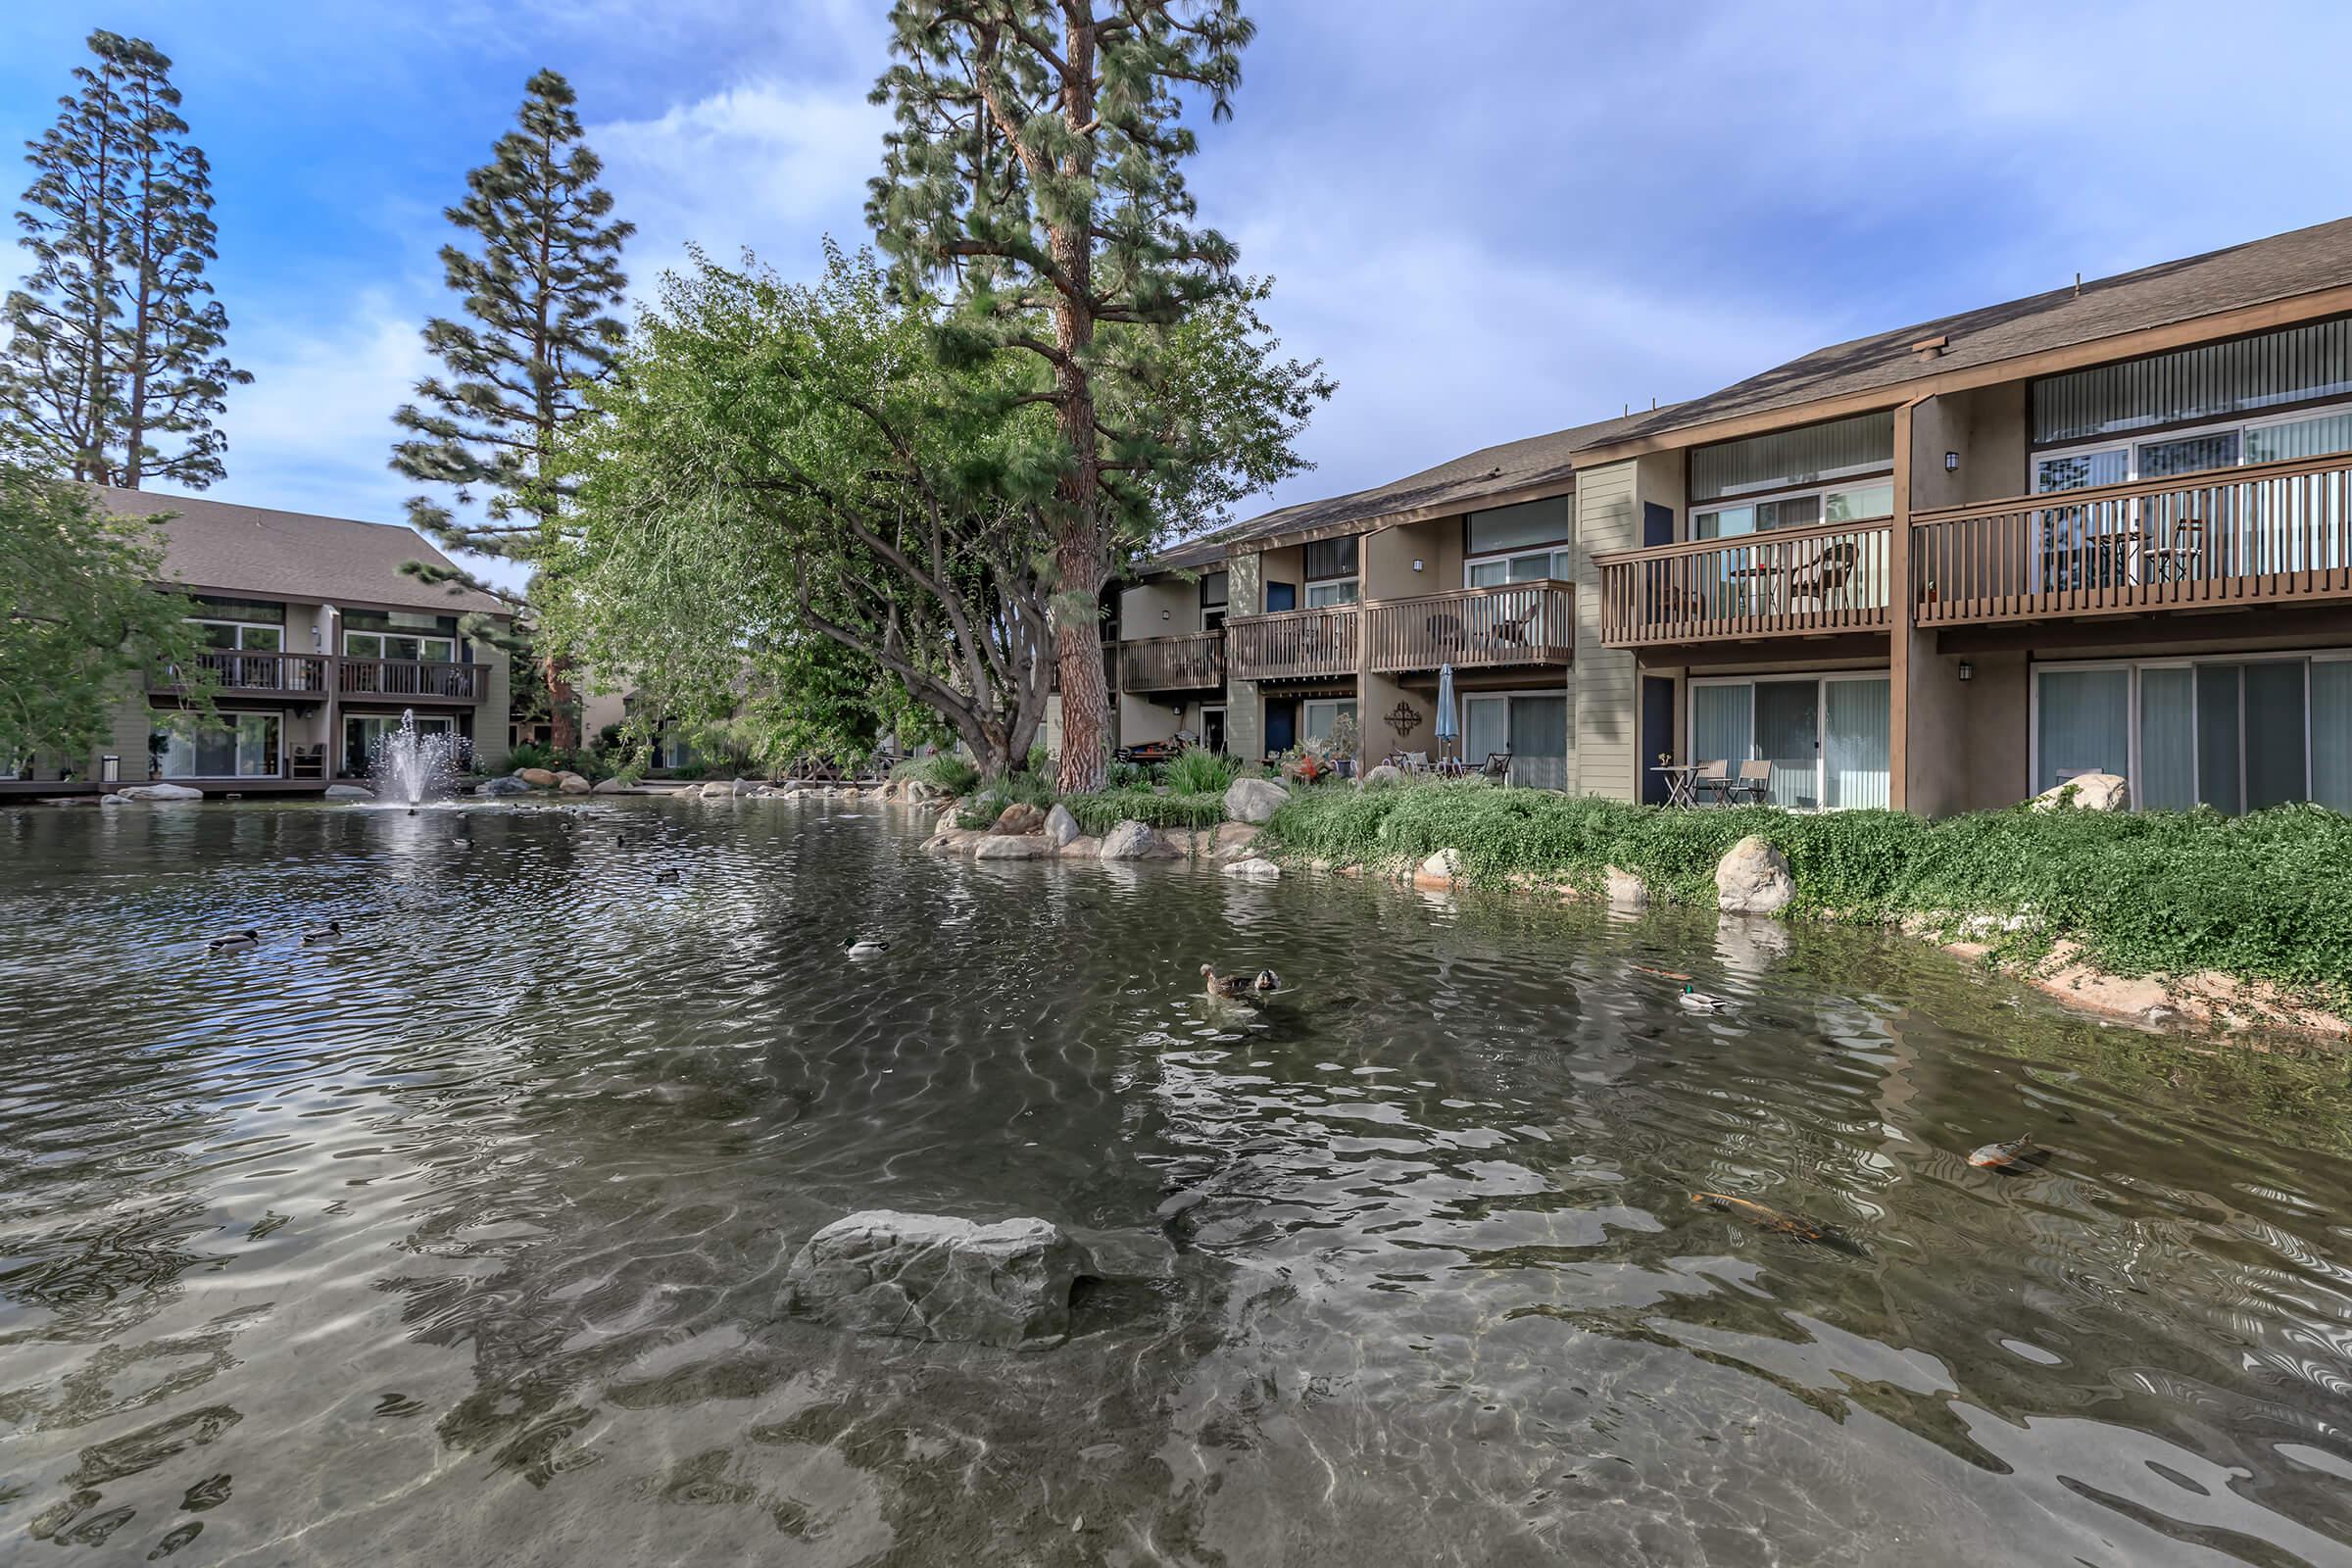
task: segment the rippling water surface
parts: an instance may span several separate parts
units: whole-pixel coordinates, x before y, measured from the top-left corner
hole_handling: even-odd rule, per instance
[[[212,1563],[1347,1564],[1480,1563],[2347,1563],[2352,1552],[2352,1165],[2342,1064],[2211,1051],[2096,1025],[1907,943],[1662,916],[1639,923],[1324,880],[1247,886],[1183,867],[928,861],[905,818],[817,804],[634,802],[421,813],[262,806],[0,812],[0,1560]],[[843,1336],[776,1314],[783,1265],[820,1224],[868,1206],[1054,1219],[1083,1236],[1103,1265],[1066,1347],[1024,1354]],[[1200,1000],[1199,962],[1280,969],[1291,989],[1263,1014]],[[2032,1129],[2052,1154],[2020,1176],[1970,1170],[1968,1150]],[[1692,1193],[1743,1197],[1818,1226],[1822,1242],[1754,1227]],[[1651,968],[1689,972],[1737,1010],[1696,1017]],[[211,958],[204,938],[253,924],[260,950]],[[886,959],[844,960],[850,932],[887,936]],[[347,938],[305,949],[295,933],[334,916]]]

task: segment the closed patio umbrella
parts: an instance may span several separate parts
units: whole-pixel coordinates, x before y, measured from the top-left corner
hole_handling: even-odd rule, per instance
[[[1460,734],[1457,716],[1453,672],[1449,662],[1440,665],[1437,703],[1433,734],[1441,744],[1441,756],[1445,750],[1445,743],[1457,740]]]

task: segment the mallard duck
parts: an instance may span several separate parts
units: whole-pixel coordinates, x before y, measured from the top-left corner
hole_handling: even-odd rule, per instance
[[[317,945],[328,943],[338,940],[342,933],[339,920],[330,920],[322,926],[305,928],[301,940],[304,945]]]
[[[1690,1196],[1693,1205],[1727,1213],[1762,1231],[1785,1236],[1857,1255],[1863,1255],[1860,1245],[1829,1226],[1800,1214],[1789,1213],[1752,1200],[1716,1192],[1694,1192]]]
[[[208,951],[215,954],[237,951],[259,946],[261,941],[258,930],[249,929],[239,932],[230,933],[212,939],[208,946]]]
[[[1261,994],[1270,994],[1280,989],[1281,983],[1280,978],[1271,968],[1261,968],[1252,982],[1252,989]]]
[[[2013,1141],[1987,1144],[1973,1151],[1968,1157],[1970,1167],[2006,1171],[2018,1169],[2034,1161],[2040,1153],[2030,1134]]]
[[[1727,1001],[1686,985],[1677,999],[1680,1005],[1687,1010],[1703,1013],[1722,1013],[1732,1011],[1732,1004]]]
[[[1225,999],[1246,999],[1262,990],[1271,991],[1275,986],[1259,983],[1273,978],[1271,970],[1261,971],[1257,978],[1239,974],[1219,975],[1211,964],[1203,963],[1199,971],[1203,978],[1205,995]]]
[[[879,956],[888,951],[888,942],[867,938],[852,938],[845,941],[842,949],[848,956],[856,958]]]
[[[666,868],[657,872],[654,879],[657,883],[665,884],[671,884],[678,883],[681,879],[681,873],[676,868]]]

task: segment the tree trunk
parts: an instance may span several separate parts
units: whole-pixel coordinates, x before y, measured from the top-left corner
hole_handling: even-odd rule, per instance
[[[1057,422],[1072,451],[1072,466],[1061,482],[1053,612],[1060,687],[1062,736],[1056,788],[1064,794],[1098,791],[1105,785],[1109,746],[1109,705],[1102,652],[1100,595],[1108,574],[1108,552],[1102,534],[1099,458],[1095,403],[1085,365],[1096,325],[1083,300],[1091,285],[1091,202],[1049,230],[1050,246],[1056,267],[1074,283],[1074,292],[1058,296],[1054,312],[1056,343],[1064,358],[1057,368]],[[1065,123],[1075,129],[1094,121],[1095,33],[1089,6],[1065,4],[1065,74],[1060,97]],[[1075,178],[1092,177],[1093,135],[1081,133],[1063,163],[1062,173]]]
[[[580,740],[572,709],[577,694],[565,679],[568,666],[564,661],[552,657],[541,659],[542,677],[548,694],[552,748],[561,752],[576,751]]]

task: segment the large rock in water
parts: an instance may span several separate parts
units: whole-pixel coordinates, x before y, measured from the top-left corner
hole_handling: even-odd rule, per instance
[[[2070,805],[2082,809],[2098,811],[2128,810],[2130,807],[2129,784],[2123,776],[2101,772],[2078,775],[2036,795],[2030,805],[2036,810],[2058,809]]]
[[[558,782],[558,776],[553,770],[539,767],[528,767],[517,770],[514,775],[534,788],[554,788]]]
[[[1636,910],[1647,908],[1649,901],[1648,890],[1641,878],[1614,865],[1604,867],[1603,878],[1607,901],[1611,906],[1621,909]]]
[[[562,793],[574,795],[591,793],[594,786],[583,776],[569,771],[559,775],[558,788]]]
[[[1081,826],[1065,806],[1057,802],[1046,814],[1043,829],[1046,838],[1057,851],[1081,836]]]
[[[475,788],[476,796],[502,796],[528,793],[532,787],[518,775],[508,775],[491,779]]]
[[[592,793],[600,795],[631,795],[641,793],[635,786],[623,778],[615,776],[598,782],[593,786]]]
[[[1719,908],[1726,913],[1769,915],[1779,914],[1794,898],[1795,890],[1788,862],[1782,853],[1757,836],[1749,835],[1738,841],[1719,862],[1715,872]]]
[[[1154,858],[1173,856],[1176,852],[1158,832],[1140,820],[1126,819],[1115,824],[1103,838],[1099,858],[1105,860]]]
[[[1227,816],[1236,821],[1257,824],[1267,821],[1288,798],[1288,792],[1281,784],[1267,779],[1238,776],[1229,786],[1224,798],[1224,809]]]
[[[1024,1218],[984,1225],[950,1217],[869,1209],[824,1226],[795,1256],[785,1277],[782,1309],[861,1333],[1023,1348],[1050,1348],[1068,1336],[1070,1296],[1076,1278],[1094,1265],[1084,1250],[1044,1219]]]
[[[131,800],[152,803],[186,802],[201,801],[204,797],[202,790],[194,787],[165,783],[158,783],[126,788],[118,793]]]
[[[972,849],[973,858],[977,860],[1029,859],[1046,858],[1054,854],[1054,848],[1044,835],[1028,833],[1008,834],[997,831],[981,834]]]
[[[373,790],[366,786],[346,783],[333,783],[326,786],[323,795],[326,800],[372,800],[376,798]]]

